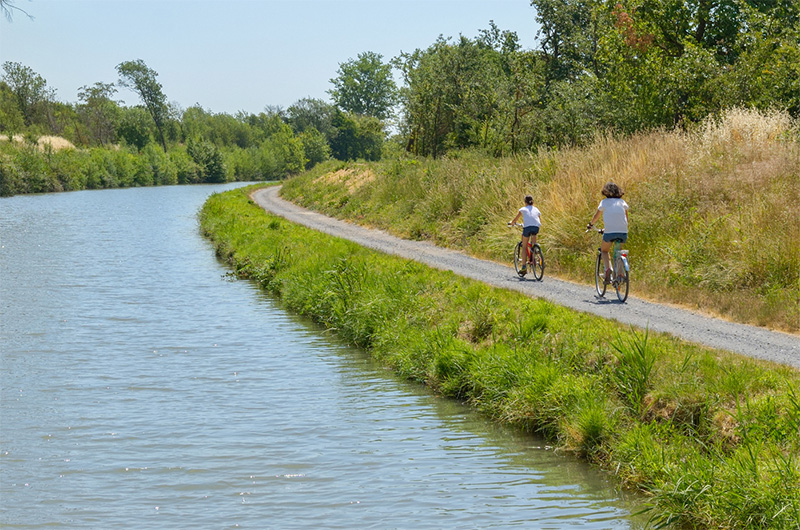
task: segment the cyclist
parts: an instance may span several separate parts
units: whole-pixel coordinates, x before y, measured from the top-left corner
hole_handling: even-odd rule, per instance
[[[522,248],[526,250],[526,256],[527,262],[520,271],[521,274],[527,274],[527,264],[533,264],[532,259],[532,255],[528,249],[528,240],[531,239],[530,244],[533,245],[537,243],[537,238],[541,225],[541,211],[533,205],[533,197],[527,194],[524,199],[525,205],[519,209],[517,214],[513,220],[509,223],[509,226],[516,224],[521,217],[523,221],[522,242]]]
[[[622,198],[624,192],[618,185],[612,182],[608,182],[603,186],[602,193],[606,198],[601,201],[593,217],[587,226],[587,230],[591,230],[602,213],[604,228],[603,238],[600,249],[605,269],[605,281],[610,282],[609,252],[614,240],[619,238],[624,244],[627,240],[628,230],[628,205]]]

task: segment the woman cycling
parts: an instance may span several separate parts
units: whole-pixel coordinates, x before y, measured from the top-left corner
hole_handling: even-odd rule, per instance
[[[613,182],[608,182],[603,186],[602,193],[606,198],[601,201],[593,217],[588,225],[587,230],[592,229],[594,224],[602,214],[604,227],[603,239],[600,248],[605,269],[605,282],[610,281],[609,252],[613,241],[618,239],[625,243],[628,235],[628,204],[621,198],[624,194],[623,190]]]
[[[541,212],[533,204],[533,197],[527,194],[524,199],[525,205],[519,209],[517,214],[513,220],[509,223],[509,226],[516,224],[521,217],[523,221],[522,242],[522,248],[526,250],[526,256],[527,262],[520,271],[521,274],[527,274],[527,264],[533,265],[532,256],[528,242],[529,238],[531,246],[537,244],[537,235],[539,232],[541,224]]]

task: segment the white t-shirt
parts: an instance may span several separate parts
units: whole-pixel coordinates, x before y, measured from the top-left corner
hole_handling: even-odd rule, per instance
[[[533,226],[541,227],[541,222],[540,218],[541,212],[535,206],[531,205],[527,205],[519,209],[519,212],[522,213],[524,227]]]
[[[629,207],[623,199],[619,198],[607,198],[602,200],[597,208],[603,212],[603,221],[605,233],[628,233],[628,225],[626,211]]]

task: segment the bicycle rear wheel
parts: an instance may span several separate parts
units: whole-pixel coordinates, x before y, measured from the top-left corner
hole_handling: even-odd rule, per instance
[[[543,254],[539,245],[535,243],[532,248],[532,270],[534,278],[538,281],[542,281],[545,266],[544,261]]]
[[[522,243],[518,242],[515,248],[514,253],[514,265],[516,273],[522,278],[526,273],[520,271],[525,267],[526,262],[526,258],[525,253],[522,247]]]
[[[615,288],[617,296],[620,302],[625,302],[628,296],[629,288],[629,271],[625,271],[624,261],[620,257],[615,264]]]
[[[596,292],[599,297],[603,297],[606,291],[605,274],[603,264],[602,257],[599,251],[598,252],[595,270],[595,276]]]

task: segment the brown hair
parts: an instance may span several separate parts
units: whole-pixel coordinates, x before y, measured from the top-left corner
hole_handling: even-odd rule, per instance
[[[607,182],[604,186],[602,190],[603,195],[608,198],[620,198],[624,195],[624,191],[616,184],[612,182]]]
[[[526,205],[533,205],[533,197],[530,195],[526,195],[524,200]]]

